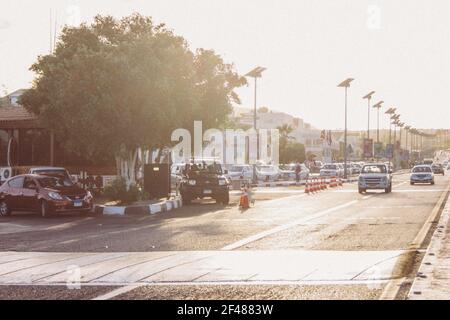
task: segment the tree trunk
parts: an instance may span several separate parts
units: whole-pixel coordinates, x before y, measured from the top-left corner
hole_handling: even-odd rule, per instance
[[[128,150],[120,154],[116,155],[116,166],[118,175],[124,179],[128,189],[131,185],[136,184],[136,163],[138,152],[138,148],[133,150]]]

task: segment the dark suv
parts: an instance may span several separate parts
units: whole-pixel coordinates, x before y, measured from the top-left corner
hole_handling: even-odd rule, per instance
[[[440,164],[433,164],[432,166],[432,170],[434,174],[440,174],[445,175],[445,172],[443,166]]]
[[[217,163],[196,162],[187,164],[182,171],[182,179],[180,185],[180,193],[184,204],[190,204],[192,200],[200,198],[200,199],[208,197],[215,199],[217,203],[221,203],[225,205],[229,204],[229,181],[224,175],[221,164]]]
[[[10,215],[12,211],[33,211],[38,212],[45,218],[53,213],[68,211],[90,211],[92,208],[92,196],[89,191],[84,190],[76,185],[70,180],[64,177],[49,176],[30,174],[25,174],[12,177],[5,182],[0,188],[0,216],[5,216]]]

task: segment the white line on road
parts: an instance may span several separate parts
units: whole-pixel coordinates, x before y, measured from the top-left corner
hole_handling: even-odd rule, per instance
[[[221,250],[233,250],[243,246],[249,243],[259,240],[263,238],[288,229],[304,223],[309,221],[315,219],[319,218],[328,214],[353,205],[353,204],[357,204],[358,200],[355,200],[336,206],[309,216],[294,221],[265,231],[259,233],[223,247]]]

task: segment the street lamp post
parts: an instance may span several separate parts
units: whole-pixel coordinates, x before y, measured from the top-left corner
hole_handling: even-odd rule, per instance
[[[371,92],[364,96],[363,99],[367,99],[368,103],[368,124],[367,135],[367,139],[370,139],[370,103],[372,96],[375,92],[376,91],[371,91]]]
[[[254,115],[253,124],[257,139],[257,153],[256,157],[258,161],[259,159],[259,135],[257,129],[257,79],[262,77],[262,72],[266,70],[266,68],[262,67],[257,67],[248,73],[244,76],[254,78]],[[253,165],[253,183],[257,184],[256,164],[255,162]]]
[[[383,103],[385,102],[383,101],[381,101],[379,102],[372,107],[377,109],[377,143],[379,143],[380,142],[379,137],[379,116],[380,108],[381,108]]]
[[[396,108],[390,108],[384,113],[390,116],[390,120],[392,119],[393,115],[395,114]],[[392,141],[392,125],[391,121],[389,123],[389,144],[393,143],[392,142],[391,139]]]
[[[339,84],[338,87],[342,87],[345,88],[345,121],[344,140],[344,179],[347,179],[347,157],[348,159],[347,150],[347,91],[350,86],[350,83],[355,79],[351,78],[349,78]]]

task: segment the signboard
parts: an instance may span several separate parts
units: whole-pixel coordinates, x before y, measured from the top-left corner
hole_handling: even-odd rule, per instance
[[[393,158],[394,150],[394,145],[392,144],[387,144],[386,147],[386,157],[389,158]]]
[[[365,158],[369,158],[373,157],[373,140],[371,139],[364,139],[363,142],[363,155]]]
[[[375,142],[377,143],[374,143],[374,154],[376,158],[384,158],[385,156],[385,152],[383,147],[383,143],[379,142]]]

